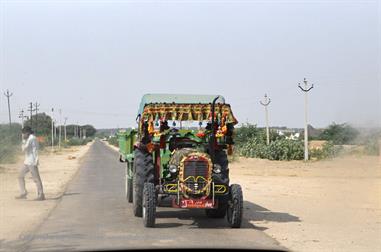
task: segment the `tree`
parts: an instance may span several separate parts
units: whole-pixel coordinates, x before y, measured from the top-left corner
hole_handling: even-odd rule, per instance
[[[359,134],[358,130],[357,130],[351,126],[346,123],[341,124],[331,123],[333,124],[329,125],[327,129],[323,130],[323,131],[320,136],[320,139],[330,141],[334,143],[332,144],[338,145],[349,144],[353,143],[355,139]]]
[[[95,135],[96,131],[96,129],[91,125],[84,125],[80,127],[82,128],[80,129],[82,129],[86,131],[86,137],[91,137]]]
[[[37,115],[33,115],[31,120],[30,118],[24,122],[25,127],[26,126],[30,126],[38,136],[49,136],[50,138],[51,132],[51,117],[48,115],[44,113],[38,113]],[[96,129],[91,125],[83,125],[83,126],[71,124],[66,126],[67,137],[74,137],[74,133],[75,129],[81,128],[81,129],[86,131],[86,135],[87,137],[91,137],[95,135],[96,131]],[[62,137],[64,133],[64,125],[62,125]],[[59,126],[57,123],[55,126]]]
[[[71,124],[66,126],[67,136],[68,138],[76,136],[79,137],[79,132],[75,133],[76,129],[78,131],[79,127],[82,130],[86,131],[86,137],[91,137],[95,135],[96,131],[96,129],[91,125],[85,125],[81,126],[79,125]]]
[[[49,136],[51,133],[51,117],[48,115],[44,113],[38,113],[37,115],[33,115],[32,118],[30,118],[23,123],[25,124],[23,125],[32,127],[36,135],[43,136]]]

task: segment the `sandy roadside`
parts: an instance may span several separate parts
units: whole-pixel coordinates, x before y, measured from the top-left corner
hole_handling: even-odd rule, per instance
[[[106,141],[102,141],[105,145],[117,152],[119,153],[119,148],[115,146],[110,144]]]
[[[262,230],[273,237],[286,247],[294,251],[381,251],[381,166],[378,157],[345,157],[332,160],[308,163],[296,161],[284,162],[242,158],[231,164],[231,181],[243,185],[245,204],[245,215],[258,229]]]
[[[0,164],[0,245],[9,241],[16,240],[27,234],[39,225],[41,222],[57,204],[65,189],[67,184],[75,174],[81,163],[82,158],[92,144],[91,142],[85,146],[79,146],[68,148],[56,153],[42,152],[40,155],[40,163],[39,168],[46,199],[45,201],[32,201],[37,196],[36,187],[30,175],[26,175],[26,186],[28,193],[28,199],[24,200],[15,200],[13,197],[19,194],[18,182],[17,180],[18,170],[23,161],[21,157],[19,161],[15,164]]]

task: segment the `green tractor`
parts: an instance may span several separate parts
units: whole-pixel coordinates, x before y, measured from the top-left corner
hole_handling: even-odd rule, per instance
[[[138,217],[143,217],[144,226],[153,228],[155,224],[156,208],[161,200],[166,199],[170,201],[172,207],[186,209],[205,209],[206,215],[212,218],[227,218],[231,227],[237,228],[241,226],[243,210],[243,199],[241,186],[237,184],[229,184],[229,178],[228,155],[232,154],[234,124],[238,123],[233,114],[229,105],[222,96],[195,95],[146,94],[142,98],[136,119],[137,123],[137,129],[129,129],[118,133],[120,161],[126,163],[126,197],[128,202],[132,203],[134,215]]]

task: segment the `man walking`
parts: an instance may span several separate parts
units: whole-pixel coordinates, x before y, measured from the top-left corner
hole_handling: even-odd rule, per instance
[[[25,186],[25,176],[30,170],[33,180],[37,186],[38,196],[35,200],[46,200],[43,192],[43,188],[38,169],[39,160],[38,159],[38,143],[36,138],[33,133],[32,129],[28,126],[25,126],[22,130],[22,150],[25,154],[24,165],[20,170],[18,178],[20,189],[21,195],[14,197],[17,199],[26,199],[27,193]]]

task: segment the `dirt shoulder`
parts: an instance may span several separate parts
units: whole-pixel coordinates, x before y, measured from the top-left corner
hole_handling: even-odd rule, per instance
[[[23,161],[21,155],[19,161],[15,164],[0,164],[0,245],[9,241],[16,240],[32,231],[37,227],[56,205],[64,192],[67,184],[73,177],[77,171],[81,163],[82,158],[88,150],[92,143],[91,142],[85,146],[79,146],[68,148],[56,153],[44,152],[40,153],[40,162],[39,169],[44,189],[46,201],[34,201],[33,199],[37,196],[36,187],[29,173],[25,178],[28,195],[28,199],[24,200],[16,200],[14,197],[19,194],[19,190],[17,178],[19,169],[22,165]]]
[[[119,147],[115,147],[117,146],[112,145],[106,141],[103,141],[102,139],[102,143],[103,143],[107,146],[113,150],[117,152],[119,152]]]
[[[276,239],[284,246],[295,251],[381,251],[381,165],[378,157],[365,156],[361,157],[348,156],[331,160],[307,163],[300,161],[275,161],[241,158],[230,164],[231,183],[239,183],[243,186],[245,203],[245,217],[259,229],[264,231]]]

